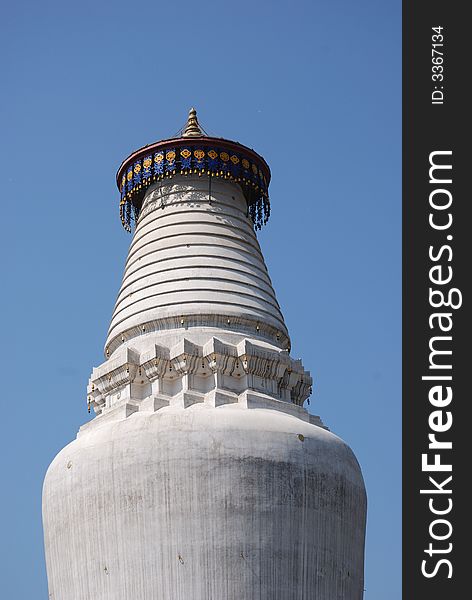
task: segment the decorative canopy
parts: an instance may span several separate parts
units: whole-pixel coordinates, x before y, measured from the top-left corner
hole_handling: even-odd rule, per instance
[[[167,178],[191,174],[206,175],[210,178],[219,177],[235,181],[241,186],[247,202],[248,214],[252,219],[255,229],[260,229],[268,220],[270,213],[268,190],[270,179],[270,170],[264,159],[253,150],[239,143],[223,139],[206,136],[199,125],[195,109],[190,109],[187,123],[179,137],[163,140],[144,147],[131,154],[121,165],[117,173],[117,183],[121,194],[120,215],[124,228],[130,232],[132,222],[137,220],[147,188],[155,182]]]

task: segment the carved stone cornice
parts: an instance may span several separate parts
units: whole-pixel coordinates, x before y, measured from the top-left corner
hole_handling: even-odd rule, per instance
[[[135,349],[126,347],[114,354],[113,358],[94,370],[88,386],[88,402],[98,414],[116,409],[117,404],[130,403],[140,411],[140,406],[168,406],[177,401],[185,408],[197,402],[206,402],[214,406],[238,401],[246,393],[263,395],[265,404],[275,399],[280,407],[280,402],[302,406],[311,393],[312,379],[299,360],[292,359],[287,351],[261,344],[246,338],[236,345],[224,342],[217,338],[213,337],[201,346],[185,338],[171,348],[154,344],[153,349],[140,355]],[[148,398],[161,398],[149,404]]]

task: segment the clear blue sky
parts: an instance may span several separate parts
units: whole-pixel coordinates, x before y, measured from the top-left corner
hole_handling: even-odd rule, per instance
[[[57,451],[71,440],[86,419],[86,383],[92,367],[103,362],[103,345],[130,238],[121,228],[114,177],[121,160],[137,147],[175,133],[184,124],[188,107],[195,104],[205,130],[252,146],[265,157],[272,169],[271,195],[273,214],[259,238],[292,337],[294,358],[300,357],[316,379],[311,409],[352,446],[362,466],[369,496],[365,600],[397,600],[400,596],[401,439],[400,430],[400,280],[401,0],[336,0],[235,2],[66,2],[3,2],[0,29],[0,49],[3,60],[1,88],[2,292],[0,296],[3,358],[0,513],[2,517],[0,559],[2,597],[18,600],[47,599],[41,523],[41,485],[46,468]]]

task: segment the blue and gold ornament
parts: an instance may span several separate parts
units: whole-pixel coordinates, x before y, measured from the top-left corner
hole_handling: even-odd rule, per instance
[[[231,174],[236,180],[239,178],[240,174],[240,161],[239,157],[235,154],[232,154],[230,158],[231,163],[230,164],[230,170]]]
[[[141,171],[142,167],[140,162],[136,162],[134,165],[133,170],[133,181],[134,187],[139,187],[141,183]]]
[[[180,149],[181,170],[183,174],[187,174],[191,169],[191,162],[192,152],[189,148],[185,147]]]
[[[247,200],[248,214],[253,222],[255,229],[259,229],[267,222],[270,212],[270,205],[268,195],[268,187],[270,172],[264,160],[253,151],[240,144],[212,138],[201,138],[193,143],[187,138],[176,139],[161,142],[133,154],[122,166],[119,171],[120,207],[120,216],[126,230],[130,231],[132,222],[137,220],[146,189],[156,180],[161,180],[165,177],[180,174],[196,173],[229,179],[239,184]]]
[[[172,149],[167,150],[165,155],[166,159],[165,167],[166,171],[165,175],[171,175],[175,172],[176,168],[176,153],[174,148],[170,148]]]
[[[143,183],[145,183],[152,178],[152,155],[149,155],[143,158],[143,171],[142,173]]]
[[[228,153],[229,152],[223,151],[219,153],[220,159],[220,175],[226,176],[228,174],[229,168],[229,163],[230,157]]]
[[[208,168],[211,173],[216,174],[218,171],[218,152],[214,149],[212,148],[207,152]]]
[[[193,153],[194,157],[194,161],[195,171],[193,172],[199,172],[200,175],[205,168],[205,151],[200,148],[196,148]]]
[[[157,177],[162,176],[164,173],[164,151],[159,151],[161,152],[157,152],[154,156],[154,175]]]
[[[132,191],[133,187],[133,171],[132,167],[130,167],[127,172],[126,179],[127,177],[127,190],[129,194]]]

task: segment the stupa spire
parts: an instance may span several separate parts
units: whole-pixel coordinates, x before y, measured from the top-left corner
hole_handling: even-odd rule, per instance
[[[197,113],[196,109],[193,106],[189,111],[187,122],[182,134],[182,137],[194,137],[203,136],[204,134],[198,122]]]
[[[311,392],[312,379],[299,360],[290,356],[290,339],[255,231],[268,221],[270,169],[264,159],[253,150],[234,141],[203,135],[193,108],[181,137],[162,140],[133,152],[119,167],[120,211],[125,228],[135,227],[106,342],[106,360],[92,371],[87,390],[87,403],[97,416],[82,426],[76,439],[57,455],[47,472],[43,490],[43,514],[49,597],[58,600],[98,599],[103,600],[233,600],[362,599],[366,499],[361,470],[351,450],[303,407]]]

